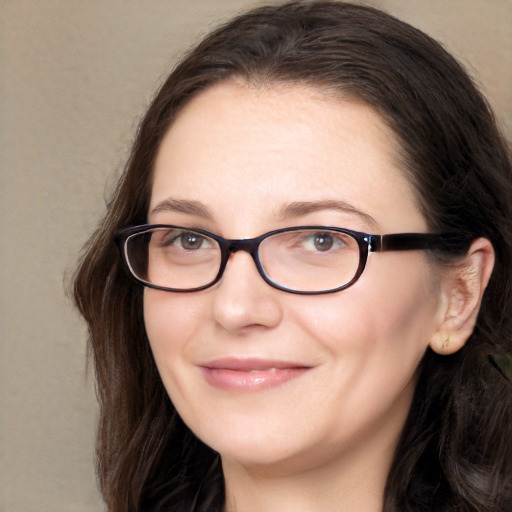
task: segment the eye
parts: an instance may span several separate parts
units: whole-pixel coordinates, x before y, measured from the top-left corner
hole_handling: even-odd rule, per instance
[[[198,235],[194,233],[189,232],[185,232],[177,237],[182,247],[187,250],[197,250],[201,248],[206,241],[205,238]]]
[[[178,249],[182,249],[186,251],[195,251],[212,247],[212,241],[206,237],[191,231],[181,231],[173,230],[166,233],[166,235],[162,238],[161,243],[162,246],[171,247],[175,247]]]
[[[332,235],[328,233],[320,233],[313,235],[313,243],[316,250],[321,251],[327,251],[333,247],[334,241]]]
[[[320,252],[327,252],[333,249],[343,248],[346,244],[341,238],[330,232],[315,232],[308,235],[304,238],[303,243],[306,249],[315,251]]]

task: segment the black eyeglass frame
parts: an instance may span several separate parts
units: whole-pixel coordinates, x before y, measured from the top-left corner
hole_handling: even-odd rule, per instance
[[[186,293],[204,290],[216,284],[222,277],[231,254],[241,250],[250,253],[260,275],[266,283],[275,288],[286,292],[303,295],[317,295],[338,292],[351,286],[360,278],[367,264],[369,252],[424,250],[440,251],[460,255],[466,254],[473,239],[454,233],[400,233],[381,235],[376,235],[339,227],[315,225],[303,226],[297,226],[269,231],[255,238],[243,239],[226,239],[221,236],[202,229],[163,224],[144,224],[119,230],[114,235],[114,240],[119,250],[125,269],[130,277],[143,286],[164,291]],[[272,280],[265,272],[259,258],[259,246],[267,238],[285,232],[292,232],[301,230],[334,231],[348,235],[355,239],[359,247],[359,265],[353,278],[347,283],[332,289],[317,291],[303,291],[291,289],[281,285]],[[130,264],[127,252],[127,242],[130,237],[155,229],[178,229],[208,237],[216,241],[221,251],[221,257],[218,274],[209,284],[189,289],[177,289],[159,286],[146,281],[136,276]]]

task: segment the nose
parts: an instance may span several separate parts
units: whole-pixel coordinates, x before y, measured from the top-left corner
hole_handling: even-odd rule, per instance
[[[248,252],[242,250],[231,253],[222,278],[213,291],[214,295],[213,304],[213,315],[217,323],[231,333],[238,333],[249,328],[272,328],[279,324],[282,318],[282,306],[278,296],[282,293],[268,285],[259,274],[254,261]]]

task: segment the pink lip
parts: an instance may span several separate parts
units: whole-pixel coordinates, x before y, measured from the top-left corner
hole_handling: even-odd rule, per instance
[[[200,368],[206,380],[210,385],[227,390],[254,391],[276,387],[302,375],[310,369],[311,367],[291,362],[257,359],[247,359],[223,358],[200,365]]]

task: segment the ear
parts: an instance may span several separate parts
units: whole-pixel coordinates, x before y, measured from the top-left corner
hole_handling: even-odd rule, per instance
[[[483,294],[490,278],[494,264],[494,250],[489,240],[482,238],[477,238],[471,245],[466,257],[460,262],[442,271],[441,282],[441,295],[438,326],[431,339],[430,345],[433,350],[440,354],[451,354],[462,348],[473,331],[477,318]]]

